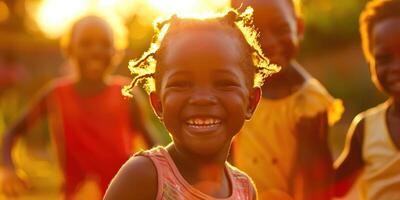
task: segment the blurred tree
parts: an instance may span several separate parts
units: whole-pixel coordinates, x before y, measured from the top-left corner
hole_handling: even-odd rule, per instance
[[[303,54],[307,54],[316,50],[321,51],[333,48],[337,48],[350,43],[356,43],[359,41],[358,26],[358,21],[359,15],[367,0],[303,0],[302,2],[306,27],[306,35],[303,47]]]

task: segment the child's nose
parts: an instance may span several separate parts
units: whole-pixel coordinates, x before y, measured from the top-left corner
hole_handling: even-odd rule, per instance
[[[217,99],[215,95],[208,89],[200,89],[202,90],[197,90],[194,92],[192,94],[189,100],[189,104],[196,105],[200,105],[202,106],[207,105],[211,105],[216,103],[217,101]]]

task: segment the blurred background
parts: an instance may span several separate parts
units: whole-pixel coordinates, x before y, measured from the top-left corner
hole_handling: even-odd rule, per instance
[[[117,45],[128,47],[125,53],[125,58],[114,73],[129,76],[127,66],[129,60],[136,58],[148,48],[152,34],[152,20],[161,15],[166,15],[176,12],[183,14],[195,12],[222,11],[229,7],[229,0],[68,0],[0,0],[0,136],[4,134],[4,130],[15,120],[28,104],[37,91],[52,79],[73,73],[72,69],[62,54],[59,48],[59,38],[74,20],[88,13],[99,13],[107,17],[116,29],[118,37],[128,39],[117,41]],[[333,156],[337,157],[343,147],[346,131],[353,117],[358,113],[383,101],[385,97],[377,91],[370,80],[367,65],[363,58],[358,30],[358,17],[367,0],[303,0],[302,4],[306,26],[306,32],[299,58],[304,67],[323,83],[332,95],[343,100],[346,110],[341,121],[331,130],[330,139]],[[61,179],[57,168],[54,164],[54,157],[52,153],[48,131],[45,122],[36,127],[33,131],[20,141],[15,152],[18,163],[34,181],[35,187],[39,194],[34,194],[19,199],[53,199],[58,196],[57,192]],[[168,136],[160,126],[158,136],[162,144],[168,142]],[[5,198],[0,195],[0,200]]]

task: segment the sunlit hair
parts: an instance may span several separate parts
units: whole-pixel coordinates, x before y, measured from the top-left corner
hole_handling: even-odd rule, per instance
[[[60,41],[60,45],[61,49],[65,51],[69,48],[71,44],[71,40],[78,25],[83,22],[91,19],[98,20],[103,22],[109,27],[112,32],[113,36],[113,40],[114,48],[117,50],[125,50],[128,44],[127,35],[127,29],[120,19],[117,18],[112,16],[105,16],[95,13],[92,14],[86,15],[79,18],[71,24],[67,30],[61,37]]]
[[[263,2],[259,2],[264,0],[231,0],[231,6],[236,9],[240,9],[242,7],[248,6],[257,7],[258,4]],[[286,2],[290,4],[291,8],[294,12],[297,17],[301,17],[302,15],[302,7],[301,0],[285,0]]]
[[[371,32],[374,26],[379,22],[389,18],[393,18],[400,17],[400,0],[374,0],[369,2],[362,13],[360,17],[360,30],[363,48],[364,54],[367,60],[370,61],[373,57],[371,50]]]
[[[157,20],[154,26],[155,32],[150,48],[137,60],[130,61],[129,68],[134,77],[130,85],[126,86],[122,91],[124,95],[129,96],[132,88],[137,85],[144,85],[147,92],[156,91],[157,82],[160,68],[162,68],[165,52],[167,45],[171,45],[174,34],[181,33],[192,30],[203,29],[219,30],[224,31],[236,38],[237,38],[243,51],[241,55],[243,55],[240,65],[249,76],[253,86],[262,86],[264,79],[273,73],[279,71],[279,66],[269,64],[269,60],[264,56],[257,41],[258,34],[255,30],[252,24],[252,18],[253,10],[249,8],[239,15],[235,10],[231,10],[221,15],[215,14],[209,14],[205,16],[189,17],[179,17],[174,15],[167,19]]]
[[[302,16],[302,7],[301,0],[289,0],[289,2],[293,5],[295,12],[297,16]]]

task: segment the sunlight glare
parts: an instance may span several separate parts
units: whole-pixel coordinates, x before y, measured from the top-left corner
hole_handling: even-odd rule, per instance
[[[229,0],[67,0],[42,0],[34,12],[33,18],[36,22],[40,30],[48,37],[54,39],[60,37],[75,20],[87,14],[99,13],[106,16],[112,16],[107,18],[113,21],[120,20],[121,24],[132,17],[138,17],[139,23],[148,24],[151,26],[151,21],[152,21],[159,16],[166,16],[173,14],[177,14],[182,16],[187,15],[193,15],[226,10],[229,6]]]
[[[50,38],[55,38],[61,35],[65,30],[68,25],[74,20],[79,17],[83,15],[88,5],[86,1],[76,0],[62,1],[64,0],[44,0],[41,4],[38,11],[36,15],[36,20],[40,29]]]
[[[228,8],[229,4],[229,0],[147,0],[149,4],[161,13],[165,15],[175,14],[182,15],[193,15],[210,12],[220,11]]]

